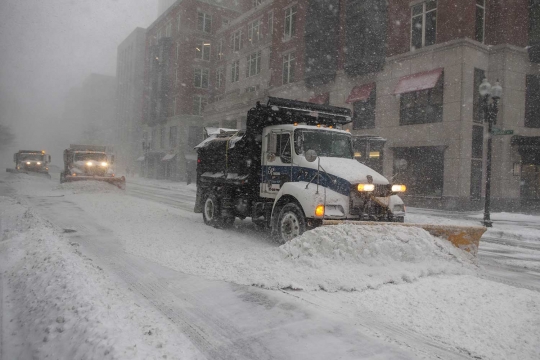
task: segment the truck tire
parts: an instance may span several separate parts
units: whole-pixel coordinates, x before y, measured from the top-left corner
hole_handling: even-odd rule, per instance
[[[236,217],[223,217],[221,213],[221,208],[219,200],[216,195],[211,193],[204,197],[203,208],[202,210],[204,223],[207,225],[212,226],[216,228],[229,228],[233,226]]]
[[[306,229],[306,224],[305,217],[301,208],[295,203],[288,203],[282,207],[278,217],[277,228],[277,238],[280,243],[283,244],[304,233]]]

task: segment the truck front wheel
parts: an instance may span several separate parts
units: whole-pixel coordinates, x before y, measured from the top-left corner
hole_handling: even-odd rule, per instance
[[[288,203],[280,210],[277,226],[277,230],[278,240],[283,244],[304,233],[306,229],[306,223],[304,215],[302,210],[297,204],[293,203]]]

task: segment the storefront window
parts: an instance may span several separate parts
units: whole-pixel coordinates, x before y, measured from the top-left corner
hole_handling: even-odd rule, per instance
[[[407,194],[431,197],[442,197],[443,192],[444,166],[444,147],[413,147],[409,148],[394,148],[394,183],[398,183],[407,185]]]

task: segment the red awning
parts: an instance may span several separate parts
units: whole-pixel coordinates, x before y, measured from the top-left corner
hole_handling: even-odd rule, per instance
[[[405,93],[419,91],[433,88],[437,83],[443,71],[443,68],[439,68],[430,71],[418,73],[400,78],[400,79],[394,91],[394,95]]]
[[[329,100],[329,93],[323,93],[325,94],[320,94],[313,97],[309,99],[310,104],[311,103],[318,104],[327,104]]]
[[[368,100],[375,85],[375,83],[369,83],[371,84],[367,84],[356,86],[352,89],[346,101],[346,103],[353,103],[359,101],[366,101]]]

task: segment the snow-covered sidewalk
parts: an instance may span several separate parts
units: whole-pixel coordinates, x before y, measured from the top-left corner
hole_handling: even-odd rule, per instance
[[[12,198],[0,197],[0,269],[2,273],[4,299],[2,312],[5,327],[2,352],[5,359],[184,359],[203,359],[183,334],[178,332],[165,318],[120,284],[114,281],[97,265],[78,250],[78,243],[67,241],[59,231],[36,215],[33,211]]]

